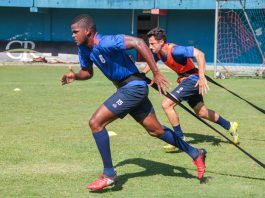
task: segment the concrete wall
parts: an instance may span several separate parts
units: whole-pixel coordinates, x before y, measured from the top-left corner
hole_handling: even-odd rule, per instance
[[[0,6],[11,7],[32,7],[34,3],[34,0],[0,0]]]
[[[164,27],[166,28],[168,39],[169,42],[173,42],[182,45],[189,45],[194,46],[200,49],[205,52],[207,62],[213,62],[214,46],[214,18],[215,14],[213,10],[177,10],[179,11],[170,10],[167,16],[167,23]]]
[[[48,8],[76,8],[81,9],[79,8],[104,9],[150,9],[154,8],[165,9],[190,9],[188,10],[195,9],[215,9],[215,0],[0,0],[0,6],[11,7],[25,7]],[[264,8],[265,2],[264,0],[242,0],[247,9]],[[239,8],[240,4],[235,1],[233,3],[229,4],[227,8]]]
[[[0,22],[1,26],[0,33],[0,40],[15,40],[48,41],[72,41],[70,27],[72,19],[80,13],[87,13],[93,16],[97,22],[97,27],[98,31],[104,34],[115,34],[122,33],[137,36],[137,15],[143,15],[143,10],[136,10],[134,14],[134,25],[132,29],[132,10],[100,9],[48,9],[44,12],[40,13],[30,13],[27,8],[6,8],[0,7]],[[212,62],[213,58],[214,11],[208,10],[201,11],[197,10],[190,11],[184,10],[169,10],[168,14],[159,18],[160,26],[166,29],[168,33],[168,40],[183,45],[193,45],[204,50],[207,54],[207,60]]]
[[[167,30],[168,42],[173,42],[182,45],[191,45],[196,47],[205,52],[207,62],[213,62],[214,36],[214,29],[215,1],[211,0],[155,0],[58,0],[49,0],[45,1],[41,0],[0,0],[0,41],[4,42],[14,40],[27,40],[39,42],[72,42],[70,26],[73,18],[82,13],[86,13],[92,15],[95,19],[97,23],[97,28],[100,33],[107,34],[116,34],[121,33],[136,36],[140,36],[137,32],[137,20],[139,15],[150,15],[150,8],[156,8],[167,9],[167,14],[159,17],[159,25]],[[265,9],[265,0],[246,0],[246,7],[251,8],[255,7]],[[5,50],[5,46],[0,46],[1,51]],[[231,4],[232,7],[236,5]]]
[[[205,10],[206,9],[215,9],[216,5],[216,0],[155,0],[155,4],[156,8],[165,9],[186,9],[190,10],[194,9],[196,10],[201,9]],[[243,3],[246,9],[264,9],[265,7],[265,0],[242,0]],[[229,4],[221,2],[219,3],[224,6],[222,7],[224,8],[237,9],[241,8],[239,1],[239,0],[237,1],[231,1]]]
[[[69,1],[62,0],[55,0],[57,1],[51,0],[42,1],[44,0],[35,0],[35,4],[33,4],[37,7],[44,8],[84,8],[105,9],[150,9],[154,8],[155,1],[153,0],[67,0]]]
[[[6,8],[0,7],[0,22],[1,26],[0,31],[0,40],[11,40],[18,39],[22,40],[45,41],[72,41],[70,25],[74,17],[82,13],[87,13],[91,15],[96,19],[98,27],[98,31],[104,33],[113,34],[120,33],[131,34],[131,17],[132,11],[128,10],[107,10],[75,9],[50,9],[43,13],[33,13],[29,12],[27,8]]]

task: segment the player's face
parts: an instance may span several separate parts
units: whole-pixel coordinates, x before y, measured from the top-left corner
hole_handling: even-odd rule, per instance
[[[78,46],[84,43],[88,43],[88,34],[89,36],[88,30],[85,29],[77,25],[79,24],[76,23],[71,25],[72,33],[72,37],[75,41]]]
[[[161,50],[164,43],[164,41],[162,40],[156,40],[154,36],[151,36],[149,39],[149,47],[152,51],[154,53],[159,53]]]

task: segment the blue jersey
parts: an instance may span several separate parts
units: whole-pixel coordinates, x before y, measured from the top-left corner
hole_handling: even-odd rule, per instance
[[[104,35],[96,34],[94,40],[94,45],[92,49],[83,44],[78,47],[78,52],[80,64],[80,68],[85,68],[92,67],[93,63],[100,69],[109,80],[114,81],[119,81],[131,75],[139,72],[136,66],[132,61],[126,52],[125,45],[125,35]]]

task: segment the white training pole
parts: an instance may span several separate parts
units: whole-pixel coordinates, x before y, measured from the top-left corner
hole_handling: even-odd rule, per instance
[[[219,0],[216,0],[215,18],[215,31],[214,35],[215,33],[214,38],[214,78],[216,78],[217,68],[217,50],[218,34],[218,20],[219,4]]]
[[[134,32],[134,9],[132,9],[132,18],[131,29],[131,33],[133,36]]]

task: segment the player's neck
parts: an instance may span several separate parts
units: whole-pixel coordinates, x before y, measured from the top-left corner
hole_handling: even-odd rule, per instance
[[[97,33],[91,33],[91,35],[88,39],[87,41],[87,45],[89,48],[93,48],[96,43],[97,45],[97,41],[96,37]]]
[[[161,48],[160,53],[160,54],[164,56],[167,55],[168,47],[168,43],[164,43]]]

